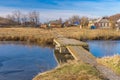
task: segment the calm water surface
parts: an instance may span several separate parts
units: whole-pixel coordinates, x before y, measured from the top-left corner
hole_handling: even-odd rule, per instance
[[[0,80],[32,80],[32,78],[40,72],[42,72],[55,68],[57,66],[57,62],[55,60],[53,50],[52,48],[45,48],[38,46],[34,45],[30,46],[32,45],[23,45],[19,43],[17,43],[17,44],[13,42],[12,44],[10,43],[1,43],[0,41]]]
[[[115,54],[120,54],[120,41],[90,41],[86,42],[89,44],[90,51],[94,56],[99,57],[109,56],[113,56]]]

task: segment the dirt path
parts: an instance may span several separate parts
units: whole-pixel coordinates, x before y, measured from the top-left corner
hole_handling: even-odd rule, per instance
[[[100,72],[100,73],[104,74],[102,75],[104,76],[109,80],[120,80],[120,76],[119,76],[114,72],[110,69],[102,65],[98,64],[95,57],[89,52],[83,48],[79,46],[68,46],[67,48],[69,51],[73,56],[73,57],[76,56],[74,57],[78,59],[75,60],[81,60],[86,63],[88,63],[95,66]]]
[[[104,66],[98,64],[96,67],[107,79],[108,77],[108,80],[120,80],[120,76],[119,76],[116,74],[110,69]]]

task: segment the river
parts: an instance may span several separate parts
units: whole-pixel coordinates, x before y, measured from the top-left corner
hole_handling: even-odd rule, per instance
[[[101,57],[108,56],[112,56],[118,54],[120,54],[120,41],[88,41],[87,43],[89,44],[89,48],[91,53],[96,57]]]
[[[0,80],[32,80],[32,78],[36,76],[39,72],[40,73],[50,70],[54,68],[58,65],[56,60],[55,57],[56,56],[61,56],[58,54],[54,54],[54,48],[48,47],[44,47],[32,44],[28,44],[21,42],[0,42]],[[120,41],[88,41],[90,51],[93,55],[97,57],[112,56],[115,54],[120,54]],[[61,58],[57,60],[61,62],[64,61],[66,62],[66,60],[64,60]]]
[[[39,73],[44,72],[48,70],[50,70],[56,67],[57,65],[57,63],[54,57],[54,55],[53,48],[45,47],[34,45],[22,44],[24,43],[18,42],[0,42],[0,80],[32,80],[32,78],[36,76]]]

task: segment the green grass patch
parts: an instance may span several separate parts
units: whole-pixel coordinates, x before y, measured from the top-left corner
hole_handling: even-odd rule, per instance
[[[84,63],[81,63],[77,64],[79,63],[75,64],[77,63],[73,63],[71,64],[67,64],[61,67],[47,73],[40,75],[36,76],[33,80],[106,80],[95,67],[92,66]]]

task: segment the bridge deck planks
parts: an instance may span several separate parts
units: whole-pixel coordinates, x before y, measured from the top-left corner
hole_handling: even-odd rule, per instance
[[[96,63],[96,58],[89,52],[80,46],[67,46],[68,51],[70,52],[75,59],[76,60],[80,60],[86,63],[93,64],[91,65],[96,65],[97,61]]]
[[[58,45],[62,47],[63,46],[67,46],[69,45],[74,46],[88,46],[88,44],[84,42],[82,42],[78,40],[65,38],[56,38],[58,39],[54,39],[54,42]]]

